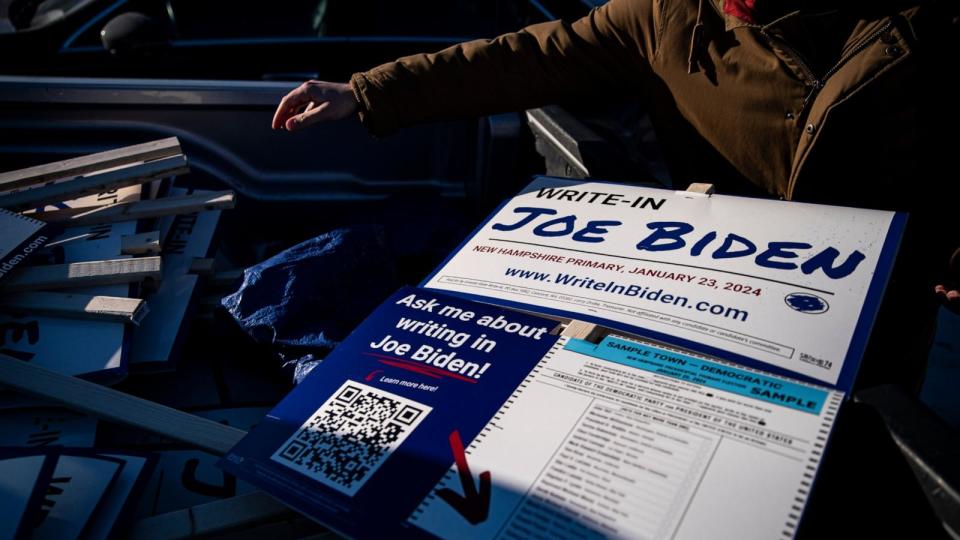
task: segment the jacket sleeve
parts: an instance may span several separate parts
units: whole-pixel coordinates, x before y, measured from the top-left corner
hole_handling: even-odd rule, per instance
[[[459,44],[433,54],[411,55],[352,76],[350,83],[361,106],[361,121],[373,135],[383,136],[403,127],[419,123],[491,114],[535,107],[584,95],[609,96],[637,87],[648,72],[654,44],[654,0],[613,0],[571,24],[559,21],[537,24],[492,40],[477,40]]]

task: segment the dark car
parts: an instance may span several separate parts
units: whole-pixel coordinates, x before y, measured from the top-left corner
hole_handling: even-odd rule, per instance
[[[222,0],[1,0],[0,13],[0,72],[9,74],[60,75],[95,77],[170,77],[174,78],[299,80],[311,77],[342,81],[353,72],[408,54],[441,48],[467,39],[487,38],[531,24],[560,17],[573,18],[585,13],[589,5],[576,0],[475,2],[464,0],[434,0],[414,2],[393,2],[381,0],[289,0],[281,2],[233,2]]]

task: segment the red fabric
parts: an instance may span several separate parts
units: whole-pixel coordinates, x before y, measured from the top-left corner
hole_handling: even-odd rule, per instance
[[[724,0],[723,12],[749,23],[754,23],[755,21],[756,10],[755,6],[756,0]]]

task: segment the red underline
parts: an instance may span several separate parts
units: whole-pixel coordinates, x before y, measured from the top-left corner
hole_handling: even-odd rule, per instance
[[[417,363],[404,359],[375,353],[365,352],[361,354],[376,357],[382,363],[422,374],[434,378],[448,377],[468,382],[472,384],[476,384],[476,379],[463,376],[459,374],[437,368],[430,366]]]
[[[405,364],[398,362],[390,360],[379,359],[380,363],[406,370],[411,371],[436,379],[442,379],[442,376],[434,374],[430,372],[416,366],[409,366]]]

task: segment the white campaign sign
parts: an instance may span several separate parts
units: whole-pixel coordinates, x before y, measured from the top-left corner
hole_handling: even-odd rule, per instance
[[[858,363],[898,244],[902,217],[889,212],[716,195],[710,196],[606,183],[540,178],[499,209],[438,271],[424,282],[425,287],[514,302],[536,310],[614,322],[640,334],[735,359],[751,359],[833,385],[850,383],[839,380],[845,360]]]

